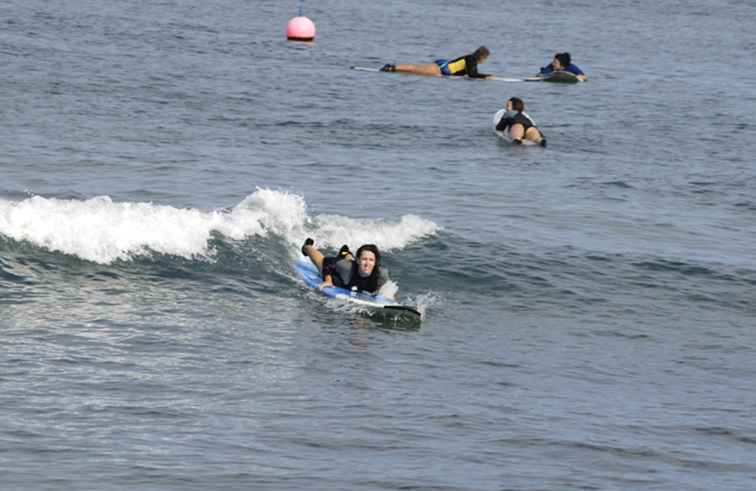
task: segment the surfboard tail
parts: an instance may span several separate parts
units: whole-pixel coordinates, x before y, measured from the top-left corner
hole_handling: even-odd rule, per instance
[[[383,307],[385,310],[398,312],[403,313],[411,314],[421,318],[422,316],[421,312],[416,308],[412,306],[400,305],[387,305]]]

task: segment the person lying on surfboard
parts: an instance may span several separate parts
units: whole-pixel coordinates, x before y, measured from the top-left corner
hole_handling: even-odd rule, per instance
[[[578,79],[582,81],[586,81],[588,77],[584,73],[579,67],[571,62],[571,56],[568,52],[556,53],[551,63],[540,69],[539,77],[543,77],[557,71],[566,71],[572,73],[577,76]]]
[[[478,65],[483,62],[490,56],[490,52],[485,46],[481,46],[471,54],[462,56],[449,61],[445,59],[438,59],[434,63],[424,64],[386,64],[380,70],[386,72],[394,72],[409,73],[421,75],[442,76],[467,76],[471,78],[489,78],[493,76],[484,74],[478,72]]]
[[[355,289],[373,294],[377,293],[384,284],[389,281],[387,269],[380,265],[380,254],[377,246],[370,244],[363,245],[356,251],[356,260],[347,245],[342,246],[337,256],[333,257],[326,257],[314,245],[313,238],[307,238],[302,247],[302,254],[308,257],[318,268],[324,281],[319,285],[320,289],[334,286],[350,290]]]
[[[507,132],[515,144],[522,144],[523,139],[529,140],[544,147],[546,146],[546,140],[544,135],[534,122],[524,111],[524,103],[522,99],[515,97],[511,97],[507,102],[505,107],[507,111],[498,122],[496,126],[497,131]]]

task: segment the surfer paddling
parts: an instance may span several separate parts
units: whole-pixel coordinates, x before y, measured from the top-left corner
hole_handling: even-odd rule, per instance
[[[534,122],[524,111],[524,101],[516,97],[511,97],[507,102],[505,107],[506,111],[496,125],[496,130],[507,133],[512,140],[514,144],[522,144],[524,138],[544,147],[546,146],[546,140],[544,135]]]
[[[554,72],[563,71],[572,73],[581,81],[586,81],[588,77],[584,73],[578,66],[572,63],[571,56],[568,52],[556,53],[551,63],[543,67],[541,67],[539,75],[536,77],[542,78],[551,74]]]
[[[302,247],[302,254],[306,256],[315,264],[324,280],[319,286],[320,290],[327,287],[338,287],[352,290],[354,289],[375,294],[389,279],[387,269],[380,265],[380,254],[377,246],[370,244],[363,245],[356,251],[356,260],[347,245],[342,246],[336,257],[327,257],[315,247],[313,239],[307,238]]]
[[[467,76],[471,78],[480,78],[485,79],[494,77],[492,75],[484,74],[478,72],[478,65],[483,62],[490,56],[490,52],[485,46],[481,46],[472,53],[454,59],[450,61],[445,59],[438,59],[434,63],[418,64],[386,64],[380,70],[386,72],[395,72],[408,73],[420,75],[439,76]]]

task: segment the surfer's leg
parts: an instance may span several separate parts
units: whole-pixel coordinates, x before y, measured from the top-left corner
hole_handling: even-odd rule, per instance
[[[521,140],[525,135],[525,130],[524,126],[520,123],[515,123],[510,126],[509,131],[510,137],[515,140]]]
[[[322,253],[313,245],[309,244],[305,244],[302,248],[302,252],[315,264],[321,274],[322,274],[323,265],[324,257]]]
[[[419,75],[441,76],[441,71],[438,65],[434,63],[429,64],[398,64],[394,65],[394,71],[396,72],[411,73]]]
[[[542,134],[538,128],[534,127],[530,127],[525,133],[525,138],[532,141],[536,143],[540,143],[543,138]]]

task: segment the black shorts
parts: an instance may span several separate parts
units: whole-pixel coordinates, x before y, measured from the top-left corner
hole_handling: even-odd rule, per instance
[[[525,131],[534,126],[531,120],[521,114],[517,114],[513,119],[513,121],[509,126],[510,129],[513,124],[519,124],[523,125]]]
[[[341,259],[337,257],[324,257],[323,262],[323,268],[321,274],[324,278],[327,273],[331,275],[334,286],[343,288],[345,284],[343,279],[339,271],[340,268],[336,265]]]

